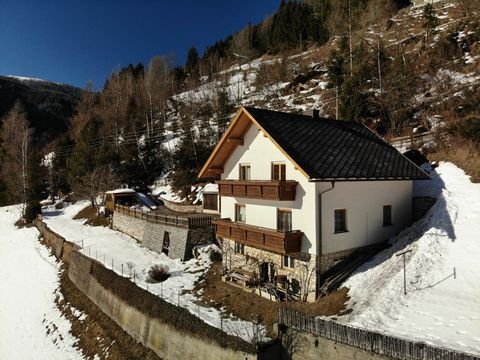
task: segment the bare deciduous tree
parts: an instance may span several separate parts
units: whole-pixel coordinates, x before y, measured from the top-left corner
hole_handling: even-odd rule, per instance
[[[0,134],[1,141],[4,158],[1,168],[0,173],[5,184],[11,202],[21,202],[23,205],[22,212],[22,216],[24,216],[29,193],[29,157],[31,149],[31,140],[32,130],[29,126],[29,124],[22,106],[17,102],[4,119]]]
[[[76,185],[74,191],[77,195],[86,197],[91,201],[91,205],[98,208],[101,204],[97,202],[98,196],[117,187],[120,183],[119,177],[111,167],[107,166],[101,166],[96,168],[92,171],[84,175]]]

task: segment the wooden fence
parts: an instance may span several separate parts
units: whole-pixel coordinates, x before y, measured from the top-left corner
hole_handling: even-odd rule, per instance
[[[180,215],[160,214],[154,212],[150,213],[120,205],[115,205],[115,211],[133,217],[145,220],[149,222],[191,229],[200,228],[206,228],[212,226],[212,216],[194,216]]]
[[[408,136],[404,136],[400,137],[392,138],[389,141],[390,144],[398,150],[404,150],[407,148],[419,148],[425,144],[434,143],[445,138],[446,134],[439,132],[430,132],[432,131],[418,134],[412,134]]]
[[[473,355],[439,347],[423,343],[386,335],[380,333],[358,328],[348,325],[341,324],[337,322],[318,318],[299,312],[285,308],[280,308],[279,313],[279,324],[294,328],[301,331],[308,332],[321,337],[367,351],[394,358],[404,360],[480,360],[480,357]]]

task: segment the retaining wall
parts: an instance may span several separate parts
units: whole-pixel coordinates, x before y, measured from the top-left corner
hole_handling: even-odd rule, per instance
[[[360,328],[316,317],[285,308],[279,308],[279,328],[283,329],[284,335],[286,327],[300,331],[298,347],[302,350],[302,354],[293,358],[304,359],[386,359],[419,360],[436,360],[440,359],[459,360],[480,360],[478,356],[450,349],[443,348],[418,341],[410,340]]]
[[[78,252],[73,252],[68,273],[70,280],[106,314],[112,319],[125,331],[135,339],[154,351],[160,357],[166,359],[221,359],[225,360],[236,359],[256,359],[255,349],[249,344],[240,339],[227,335],[219,329],[212,327],[182,308],[177,307],[162,300],[109,270],[105,269],[101,264]],[[199,330],[196,335],[191,332],[192,328]],[[253,353],[246,352],[249,348]],[[166,316],[169,320],[165,321]]]
[[[222,360],[239,359],[273,359],[279,356],[268,356],[271,348],[267,347],[259,354],[254,346],[239,338],[227,334],[217,328],[210,326],[187,310],[164,301],[156,296],[138,287],[129,280],[106,268],[100,263],[79,252],[80,246],[70,242],[50,229],[38,218],[35,223],[44,241],[52,250],[57,258],[62,260],[68,265],[68,277],[87,297],[126,332],[136,340],[152,350],[162,359],[218,359]]]
[[[200,213],[204,210],[202,205],[196,205],[177,203],[169,201],[161,197],[160,198],[161,200],[164,204],[164,206],[175,212],[190,213],[195,212]]]
[[[116,230],[120,231],[128,235],[141,242],[143,241],[145,230],[145,221],[119,212],[113,212],[113,218],[112,227]]]
[[[413,203],[412,201],[413,208],[413,212],[412,216],[414,222],[422,218],[435,203],[437,199],[430,197],[413,197]]]
[[[192,248],[196,245],[210,243],[214,238],[212,229],[208,227],[192,229],[178,226],[152,222],[115,211],[113,215],[113,228],[127,234],[139,241],[146,247],[157,252],[162,252],[167,233],[168,233],[169,243],[168,256],[171,258],[178,258],[186,261],[192,257]]]

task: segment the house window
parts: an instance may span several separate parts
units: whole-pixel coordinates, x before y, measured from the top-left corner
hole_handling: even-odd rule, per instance
[[[245,223],[246,221],[246,209],[244,204],[235,204],[235,221],[237,222],[241,222]]]
[[[218,195],[216,194],[203,194],[203,207],[204,209],[218,211]]]
[[[282,180],[282,181],[286,180],[286,167],[285,163],[272,163],[272,180]]]
[[[284,231],[292,231],[292,215],[291,210],[279,209],[277,211],[277,230]]]
[[[240,254],[244,254],[244,244],[239,243],[235,242],[235,253]]]
[[[347,232],[346,213],[346,209],[336,209],[334,213],[334,232],[336,233]]]
[[[290,268],[294,268],[294,262],[295,264],[294,258],[291,257],[287,255],[284,255],[283,260],[283,266],[286,267]]]
[[[390,226],[393,224],[392,221],[392,206],[390,205],[384,205],[383,208],[383,226]]]
[[[249,164],[240,164],[239,167],[239,180],[250,180],[251,178],[251,173],[250,175],[251,169],[251,168]]]

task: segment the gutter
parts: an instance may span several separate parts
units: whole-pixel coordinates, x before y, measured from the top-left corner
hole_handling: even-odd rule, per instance
[[[335,182],[333,179],[331,182],[331,187],[323,191],[318,194],[318,206],[319,212],[318,210],[319,218],[319,235],[317,238],[317,256],[321,256],[322,254],[322,224],[323,220],[322,215],[322,195],[334,189],[335,187]],[[320,276],[318,273],[317,277],[316,292],[318,291],[320,280]],[[320,272],[320,269],[318,269],[318,272]],[[318,293],[316,293],[316,296],[318,296]]]

